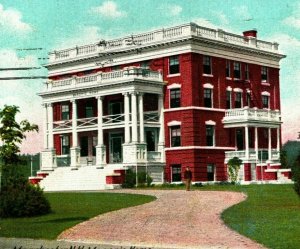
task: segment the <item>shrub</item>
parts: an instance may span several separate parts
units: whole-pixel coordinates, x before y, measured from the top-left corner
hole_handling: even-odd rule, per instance
[[[300,155],[299,155],[294,164],[292,168],[292,179],[294,182],[294,189],[295,191],[298,195],[300,198]]]
[[[132,169],[128,169],[126,172],[125,176],[125,180],[123,184],[122,185],[123,188],[132,188],[136,186],[136,174]],[[141,187],[147,186],[147,187],[151,186],[153,179],[145,172],[138,172],[137,176],[138,180],[138,186]]]
[[[27,217],[40,215],[49,213],[51,211],[49,201],[44,197],[43,192],[40,188],[32,185],[28,182],[27,178],[22,175],[19,170],[20,165],[8,165],[3,167],[3,180],[1,184],[2,186],[0,194],[0,217]]]
[[[228,164],[228,171],[229,177],[232,183],[235,184],[236,184],[238,176],[238,172],[240,168],[241,163],[242,165],[242,160],[237,157],[234,157],[230,159],[229,160],[227,164]]]

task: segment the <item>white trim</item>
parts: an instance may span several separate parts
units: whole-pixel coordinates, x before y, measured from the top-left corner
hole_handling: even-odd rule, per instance
[[[204,124],[209,125],[214,125],[212,126],[216,125],[216,122],[211,120],[209,120],[204,122],[206,123]]]
[[[179,147],[175,147],[165,148],[165,151],[182,150],[200,149],[204,149],[221,150],[236,150],[236,148],[234,147],[225,147],[209,146],[181,146]]]
[[[215,87],[213,85],[209,83],[205,83],[204,85],[203,83],[203,87],[208,89],[212,89]]]
[[[234,88],[233,91],[236,92],[241,92],[242,94],[243,90],[239,88]]]
[[[180,126],[181,124],[181,122],[179,121],[173,120],[175,121],[168,122],[167,125],[170,126]]]
[[[261,93],[261,95],[268,96],[270,96],[270,93],[266,91],[265,91]]]
[[[213,111],[225,112],[225,109],[213,108],[203,107],[191,106],[189,107],[181,107],[168,109],[164,109],[164,112],[181,111],[188,110],[198,110]]]
[[[173,84],[167,86],[167,89],[174,89],[181,88],[181,84],[177,83],[173,83]]]
[[[226,91],[232,91],[232,87],[230,86],[229,85],[226,89]]]
[[[176,77],[182,75],[179,73],[175,74],[169,74],[168,73],[167,78]]]
[[[202,74],[203,77],[214,77],[214,75],[210,74]]]

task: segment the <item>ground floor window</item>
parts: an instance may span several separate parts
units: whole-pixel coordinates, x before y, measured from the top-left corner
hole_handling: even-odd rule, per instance
[[[181,165],[179,164],[175,164],[177,165],[171,165],[172,183],[173,182],[180,182],[181,180]]]
[[[64,135],[62,136],[61,137],[61,149],[62,153],[60,154],[65,155],[70,154],[70,139],[68,135]]]
[[[215,165],[213,164],[208,164],[207,167],[207,180],[210,181],[214,181],[215,179]]]

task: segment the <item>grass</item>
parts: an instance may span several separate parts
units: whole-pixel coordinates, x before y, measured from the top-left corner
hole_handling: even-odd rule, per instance
[[[238,232],[264,245],[269,248],[276,248],[281,249],[290,248],[300,248],[300,200],[293,189],[293,185],[251,185],[249,186],[240,186],[237,190],[245,192],[248,196],[247,200],[228,209],[223,212],[222,217],[226,225],[227,225]]]
[[[0,220],[0,237],[8,237],[44,239],[54,239],[64,230],[100,214],[128,207],[143,204],[155,200],[155,197],[142,195],[121,194],[115,193],[46,193],[46,196],[50,202],[53,212],[50,214],[42,216],[27,218],[9,218]]]

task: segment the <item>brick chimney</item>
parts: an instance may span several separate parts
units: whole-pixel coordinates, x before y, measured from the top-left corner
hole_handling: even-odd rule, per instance
[[[244,31],[243,33],[244,37],[255,37],[256,39],[257,35],[257,30],[253,29],[253,30]]]

